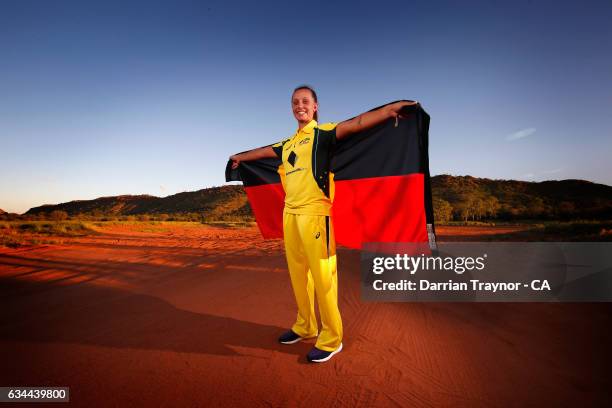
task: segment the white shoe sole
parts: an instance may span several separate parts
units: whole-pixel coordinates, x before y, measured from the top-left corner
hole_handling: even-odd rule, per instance
[[[337,350],[333,351],[331,354],[326,357],[322,359],[314,360],[310,360],[313,362],[319,363],[321,362],[325,362],[331,359],[333,356],[341,351],[343,347],[341,343]]]
[[[294,344],[304,339],[300,337],[296,339],[291,341],[280,341],[281,344],[290,345],[290,344]]]

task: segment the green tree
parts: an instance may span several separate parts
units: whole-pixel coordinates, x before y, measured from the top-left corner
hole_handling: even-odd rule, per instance
[[[489,196],[486,200],[486,216],[489,218],[496,218],[498,212],[500,208],[500,204],[498,199],[494,196]]]
[[[529,216],[537,218],[542,216],[546,211],[547,209],[543,199],[539,197],[535,197],[529,202],[528,206],[528,210]]]
[[[474,219],[476,212],[476,200],[474,196],[470,193],[463,193],[459,195],[457,203],[454,205],[456,217],[464,221],[468,221],[470,217]]]
[[[438,198],[434,198],[433,200],[434,218],[437,223],[444,223],[449,221],[452,219],[453,209],[452,205],[448,201]]]
[[[484,217],[486,216],[486,201],[483,199],[478,198],[480,199],[475,200],[474,203],[474,213],[477,219],[480,220]]]

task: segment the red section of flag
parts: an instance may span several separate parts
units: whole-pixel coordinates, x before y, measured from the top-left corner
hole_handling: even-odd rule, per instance
[[[335,199],[332,211],[337,242],[352,248],[361,248],[361,244],[365,242],[428,242],[424,201],[424,175],[419,173],[414,174],[339,181],[335,183]]]
[[[283,218],[284,200],[285,194],[281,183],[274,183],[248,187],[245,188],[249,202],[262,235],[265,239],[278,238],[283,238]]]
[[[332,210],[336,239],[337,243],[353,248],[361,248],[362,242],[428,242],[424,198],[424,175],[419,173],[406,175],[369,178],[339,181],[335,182],[335,198]],[[264,238],[283,238],[282,219],[284,200],[284,192],[280,183],[276,183],[245,188],[260,230]]]

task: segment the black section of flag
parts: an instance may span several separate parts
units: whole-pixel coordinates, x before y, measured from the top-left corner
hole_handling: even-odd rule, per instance
[[[429,115],[419,106],[408,107],[402,112],[406,117],[399,120],[395,128],[395,120],[391,119],[366,131],[353,134],[337,142],[331,163],[331,170],[336,181],[375,177],[379,177],[419,173],[429,174],[428,151],[428,139]],[[243,181],[245,185],[250,186],[280,182],[280,178],[276,172],[281,163],[280,159],[264,159],[252,162],[240,162],[246,171],[239,172],[231,169],[231,161],[226,169],[226,181]]]
[[[434,225],[429,167],[428,148],[428,134],[430,118],[420,105],[406,106],[401,113],[405,117],[397,121],[391,119],[366,131],[356,133],[336,142],[330,166],[335,181],[350,180],[378,177],[395,176],[419,173],[424,174],[425,178],[424,188],[426,223]],[[241,162],[238,170],[231,170],[231,160],[226,167],[226,181],[242,181],[245,186],[255,186],[281,182],[277,171],[282,162],[278,159],[263,159],[250,162]]]
[[[227,164],[225,173],[226,177],[226,181],[242,181],[245,187],[269,184],[273,184],[281,182],[278,172],[278,168],[282,162],[278,159],[272,158],[267,158],[254,161],[240,162],[240,166],[236,169],[231,169],[232,163],[231,159]]]

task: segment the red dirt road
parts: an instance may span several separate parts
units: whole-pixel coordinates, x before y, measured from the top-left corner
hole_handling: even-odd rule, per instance
[[[610,369],[612,308],[610,304],[414,303],[363,303],[359,291],[359,253],[344,249],[338,250],[340,308],[344,323],[344,350],[326,364],[309,365],[304,358],[314,341],[287,346],[278,344],[275,338],[293,323],[296,312],[281,241],[263,241],[255,228],[228,229],[199,226],[165,226],[138,233],[133,226],[108,226],[96,235],[65,239],[64,244],[17,249],[0,249],[0,386],[70,386],[72,406],[351,406],[605,406],[612,379]]]

